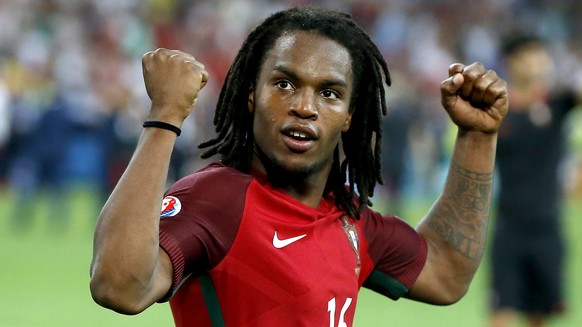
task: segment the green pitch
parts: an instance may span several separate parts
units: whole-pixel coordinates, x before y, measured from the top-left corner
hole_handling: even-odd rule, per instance
[[[173,326],[168,304],[156,304],[138,316],[124,316],[98,306],[92,301],[89,290],[89,267],[92,251],[92,234],[99,203],[91,192],[81,190],[71,193],[68,209],[64,209],[62,198],[57,202],[45,196],[38,201],[30,201],[15,208],[14,197],[6,191],[0,191],[0,327],[65,327],[70,326],[145,327]],[[465,298],[455,305],[440,307],[417,303],[407,300],[392,301],[365,290],[360,294],[354,327],[380,326],[401,327],[418,326],[487,326],[487,288],[488,266],[485,260]],[[552,327],[582,327],[582,311],[575,308],[582,308],[582,277],[582,254],[582,201],[579,194],[576,199],[571,199],[567,205],[565,225],[569,242],[567,288],[569,314],[552,322]],[[408,217],[418,217],[427,210],[428,203],[414,202],[405,206],[414,209],[405,215]],[[71,212],[68,221],[49,220],[50,212]],[[32,208],[36,209],[34,218],[27,226],[22,215]],[[14,225],[15,218],[23,224]]]

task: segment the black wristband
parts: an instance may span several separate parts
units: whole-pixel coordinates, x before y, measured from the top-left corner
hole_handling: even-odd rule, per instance
[[[142,124],[144,128],[151,127],[163,129],[175,132],[178,136],[182,135],[181,134],[181,130],[180,128],[165,122],[157,121],[146,121]]]

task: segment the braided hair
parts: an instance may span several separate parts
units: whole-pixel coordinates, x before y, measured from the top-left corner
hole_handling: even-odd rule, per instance
[[[334,151],[333,165],[326,186],[326,190],[333,192],[336,204],[352,217],[358,217],[363,207],[370,205],[376,183],[382,184],[381,169],[381,141],[382,137],[381,122],[386,110],[384,83],[390,86],[390,77],[387,65],[378,49],[366,33],[355,22],[350,15],[314,6],[301,6],[274,13],[248,35],[232,64],[225,79],[217,104],[214,120],[217,136],[213,139],[200,144],[198,148],[205,149],[200,157],[207,158],[219,153],[223,163],[244,172],[250,171],[254,148],[252,113],[246,110],[249,91],[255,84],[266,53],[273,47],[277,39],[286,32],[295,31],[308,31],[315,32],[336,42],[346,48],[351,56],[354,85],[350,107],[355,108],[350,129],[342,134],[342,141]],[[340,145],[345,155],[340,163]],[[344,186],[347,178],[350,187]],[[355,188],[359,194],[356,200]]]

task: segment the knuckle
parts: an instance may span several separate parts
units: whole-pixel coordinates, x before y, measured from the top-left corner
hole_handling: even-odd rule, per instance
[[[482,75],[475,79],[474,84],[473,84],[475,89],[482,90],[486,90],[491,83],[490,80],[487,79],[485,75]]]
[[[483,65],[479,62],[474,62],[474,63],[470,65],[465,67],[463,70],[463,75],[468,78],[472,79],[476,79],[480,77],[482,75],[486,73],[486,71]]]
[[[144,54],[142,57],[142,62],[146,62],[151,61],[153,56],[154,56],[154,52],[153,51],[149,51],[145,53]]]

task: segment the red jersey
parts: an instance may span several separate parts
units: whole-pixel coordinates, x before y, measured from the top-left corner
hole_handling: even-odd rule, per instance
[[[343,211],[336,207],[331,197],[322,199],[319,208],[309,207],[279,189],[275,189],[260,176],[252,176],[219,164],[211,165],[179,181],[169,189],[164,200],[160,225],[160,245],[169,255],[173,265],[174,275],[170,304],[176,326],[352,326],[359,288],[364,286],[395,299],[407,293],[423,268],[426,258],[426,243],[407,223],[394,216],[378,214],[367,208],[359,220],[348,218]]]

